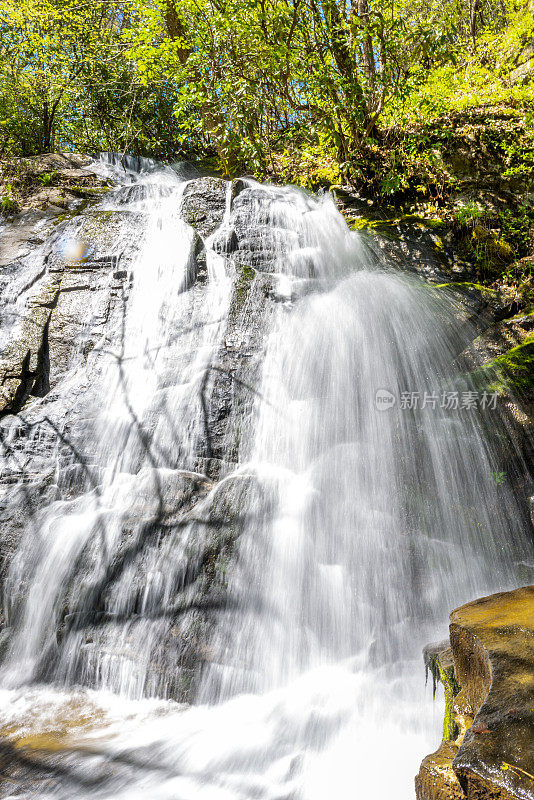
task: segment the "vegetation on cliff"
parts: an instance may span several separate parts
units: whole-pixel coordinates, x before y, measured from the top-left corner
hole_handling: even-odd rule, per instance
[[[30,157],[46,152],[112,150],[169,159],[194,158],[220,174],[253,173],[259,177],[295,182],[309,188],[348,186],[378,208],[380,218],[415,213],[452,229],[457,254],[475,266],[474,280],[485,285],[506,285],[520,308],[532,302],[534,122],[534,5],[532,0],[113,0],[77,3],[72,0],[5,0],[0,11],[0,158]],[[25,178],[9,167],[3,170],[0,211],[15,212]]]

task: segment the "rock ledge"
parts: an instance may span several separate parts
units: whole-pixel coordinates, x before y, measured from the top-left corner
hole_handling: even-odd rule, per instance
[[[528,586],[515,591],[497,594],[477,600],[453,611],[450,618],[450,640],[454,669],[455,689],[446,679],[447,649],[434,654],[436,675],[445,680],[445,692],[452,711],[452,723],[444,728],[444,740],[438,751],[424,760],[416,780],[416,793],[418,800],[491,800],[534,799],[534,586]]]

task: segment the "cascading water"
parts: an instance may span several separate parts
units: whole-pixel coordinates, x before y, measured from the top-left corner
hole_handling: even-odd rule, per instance
[[[47,429],[55,432],[47,446],[55,490],[29,520],[4,584],[7,626],[0,725],[5,738],[35,751],[35,762],[18,765],[10,797],[206,799],[215,800],[412,797],[417,764],[439,736],[439,709],[435,715],[421,678],[421,647],[445,629],[449,610],[474,596],[519,584],[520,565],[528,553],[521,514],[511,491],[491,478],[498,466],[484,428],[500,431],[498,409],[447,408],[443,400],[455,387],[456,359],[470,339],[465,325],[457,322],[458,306],[415,278],[375,265],[357,236],[349,232],[331,199],[240,181],[218,190],[219,217],[214,225],[195,206],[188,219],[202,232],[204,242],[179,212],[197,185],[151,163],[146,174],[124,173],[123,184],[93,211],[73,218],[43,258],[49,272],[90,236],[97,218],[115,237],[105,252],[113,271],[126,280],[115,291],[115,311],[99,329],[98,308],[87,309],[86,335],[54,390],[3,421],[4,470]],[[407,393],[428,400],[421,409],[400,401]],[[80,262],[104,258],[88,246]],[[97,169],[120,171],[111,158]],[[464,378],[461,395],[475,390]]]

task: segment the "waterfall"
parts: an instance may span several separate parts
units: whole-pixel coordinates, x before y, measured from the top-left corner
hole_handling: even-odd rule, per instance
[[[522,515],[510,485],[495,484],[500,461],[494,444],[508,441],[496,398],[483,397],[462,371],[460,355],[475,335],[459,303],[412,275],[389,269],[343,221],[331,197],[243,180],[224,185],[214,179],[190,180],[191,172],[107,156],[94,165],[121,183],[96,206],[72,217],[31,258],[39,274],[98,275],[83,303],[81,335],[53,389],[2,420],[3,470],[17,489],[5,501],[14,518],[32,470],[48,468],[50,476],[25,520],[4,583],[5,630],[3,642],[1,736],[37,753],[31,769],[18,768],[14,781],[27,797],[235,799],[411,798],[419,761],[439,739],[440,721],[423,682],[422,645],[446,633],[448,611],[473,597],[517,585],[530,555]],[[218,211],[212,220],[201,205],[203,190]]]

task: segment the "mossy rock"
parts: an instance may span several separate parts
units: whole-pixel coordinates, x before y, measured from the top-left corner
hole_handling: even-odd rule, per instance
[[[448,282],[435,285],[433,288],[463,291],[475,290],[485,295],[489,298],[494,299],[498,297],[498,292],[483,285],[475,282],[467,281],[460,282]]]
[[[443,727],[443,741],[455,740],[457,733],[457,727],[454,716],[453,709],[454,699],[461,689],[455,677],[453,659],[448,640],[437,645],[430,645],[424,648],[424,661],[426,671],[431,673],[433,681],[433,695],[435,696],[438,682],[443,685],[445,697],[445,711]]]
[[[66,186],[67,191],[78,197],[84,198],[91,197],[97,197],[106,194],[109,190],[109,186],[95,186],[73,185]]]
[[[244,265],[236,264],[237,277],[235,283],[233,296],[231,306],[231,315],[234,316],[240,312],[245,302],[251,285],[257,273],[255,269],[248,265]]]
[[[470,701],[476,714],[473,725],[468,729],[453,762],[453,768],[463,788],[468,787],[468,797],[502,800],[534,798],[534,749],[531,744],[534,727],[534,586],[528,586],[516,591],[493,595],[468,604],[452,612],[450,620],[450,637],[454,658],[456,676],[462,687],[462,692]]]
[[[455,689],[461,687],[454,700],[452,711],[459,731],[455,741],[444,741],[437,752],[425,758],[415,782],[417,800],[508,800],[534,798],[534,750],[532,746],[534,683],[534,585],[479,599],[453,611],[450,617],[450,651],[444,644],[427,648],[425,660],[431,655],[436,669],[447,678],[447,667],[452,661]]]
[[[433,285],[432,289],[445,290],[469,298],[478,300],[490,306],[497,308],[502,305],[502,299],[499,292],[475,282],[467,281],[460,281],[456,282],[448,282]]]
[[[510,244],[503,239],[498,237],[482,225],[477,225],[472,229],[471,238],[475,245],[483,247],[485,251],[484,255],[485,259],[498,265],[507,264],[514,260],[514,253]]]
[[[477,385],[482,389],[493,392],[497,392],[501,395],[532,392],[534,388],[534,335],[529,335],[524,342],[494,359],[484,366],[473,372],[472,376]]]
[[[399,240],[401,233],[399,229],[399,219],[372,219],[365,217],[357,217],[355,218],[349,218],[347,222],[351,230],[363,233],[378,234],[388,239]]]
[[[498,264],[510,264],[514,259],[514,253],[512,247],[503,239],[490,239],[487,244],[487,252],[490,259]]]
[[[415,224],[421,227],[434,231],[444,229],[446,226],[446,222],[440,217],[429,217],[417,214],[411,214],[403,215],[400,219],[400,223]]]

